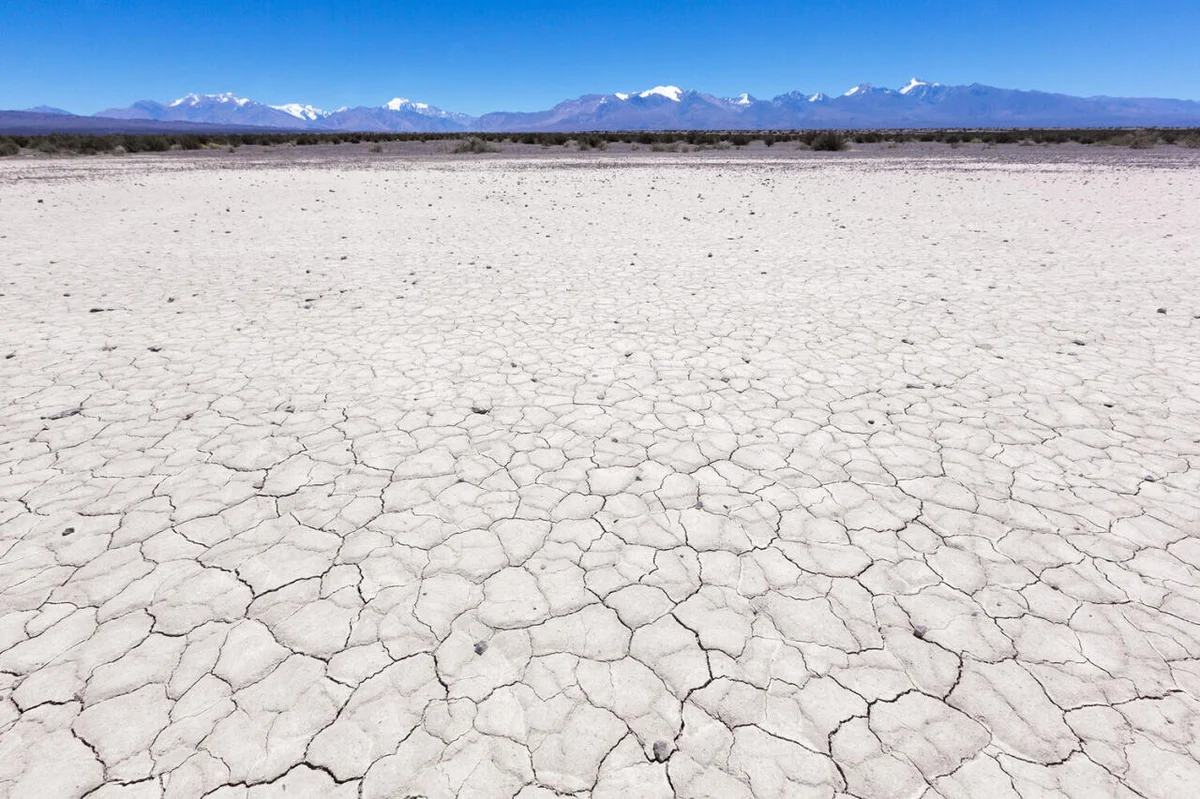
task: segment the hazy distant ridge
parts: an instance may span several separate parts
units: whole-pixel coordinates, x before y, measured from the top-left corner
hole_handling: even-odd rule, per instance
[[[99,112],[93,117],[134,121],[322,131],[436,132],[453,131],[529,131],[842,128],[1200,126],[1200,101],[1147,98],[1078,97],[1035,91],[1010,90],[981,85],[951,86],[914,79],[898,90],[861,84],[838,96],[795,91],[764,100],[745,94],[730,98],[664,85],[639,92],[586,95],[564,101],[547,110],[532,112],[494,112],[475,117],[398,97],[376,107],[363,106],[327,112],[302,102],[273,106],[233,94],[189,95],[167,103],[145,100],[127,107]],[[64,116],[55,108],[55,126],[69,130],[80,117]]]

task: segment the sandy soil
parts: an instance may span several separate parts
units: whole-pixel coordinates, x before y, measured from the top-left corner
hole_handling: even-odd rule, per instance
[[[0,164],[0,795],[12,797],[744,797],[1188,797],[1200,783],[1200,166],[1185,154],[981,155],[751,157],[741,152],[515,159],[325,157],[295,153],[15,160]]]

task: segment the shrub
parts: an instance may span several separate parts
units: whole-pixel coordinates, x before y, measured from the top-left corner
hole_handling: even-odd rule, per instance
[[[811,143],[811,149],[819,151],[845,151],[848,147],[845,137],[835,131],[825,131],[814,137]]]
[[[464,139],[460,139],[455,145],[452,152],[458,154],[475,154],[499,152],[499,148],[493,146],[483,139],[477,136],[471,136]]]
[[[13,140],[5,138],[6,139],[0,139],[0,157],[17,155],[20,151],[20,147]]]
[[[679,152],[680,148],[679,142],[673,141],[669,143],[661,142],[655,142],[651,144],[651,150],[654,152]]]
[[[606,138],[596,133],[590,133],[588,134],[580,134],[577,138],[577,145],[579,150],[597,149],[603,151],[608,149],[608,142]]]
[[[383,149],[382,145],[378,142],[374,142],[368,148],[369,152],[374,153],[382,153]]]
[[[1133,137],[1129,145],[1130,149],[1153,149],[1158,143],[1158,138],[1156,134],[1148,133],[1147,134],[1139,135]]]

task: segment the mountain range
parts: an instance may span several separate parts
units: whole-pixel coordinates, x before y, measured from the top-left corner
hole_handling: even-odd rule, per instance
[[[495,112],[476,117],[397,97],[379,106],[364,106],[326,111],[305,103],[270,105],[232,94],[190,94],[167,103],[148,100],[82,117],[44,106],[32,109],[49,129],[95,129],[95,119],[120,120],[112,125],[147,126],[185,124],[239,128],[264,128],[293,131],[416,132],[478,131],[511,132],[610,130],[885,128],[1200,126],[1200,101],[1148,98],[1080,97],[1035,91],[1005,89],[977,84],[951,86],[914,78],[897,90],[862,83],[837,96],[794,91],[763,100],[747,94],[725,97],[664,85],[638,92],[586,95],[561,102],[549,110],[530,112]],[[92,119],[87,125],[73,122]]]

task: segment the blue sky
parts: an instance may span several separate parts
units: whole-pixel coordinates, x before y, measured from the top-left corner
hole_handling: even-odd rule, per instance
[[[378,105],[398,95],[458,111],[535,110],[584,93],[639,90],[663,83],[732,96],[745,91],[762,98],[789,91],[840,93],[858,82],[900,87],[912,76],[948,83],[978,82],[1009,88],[1033,88],[1083,95],[1102,94],[1200,99],[1200,2],[1142,0],[934,2],[717,2],[708,0],[643,2],[500,0],[316,2],[309,0],[42,0],[6,0],[0,18],[0,108],[22,108],[44,103],[85,114],[143,99],[169,100],[189,92],[233,92],[272,104],[300,101],[324,107]]]

